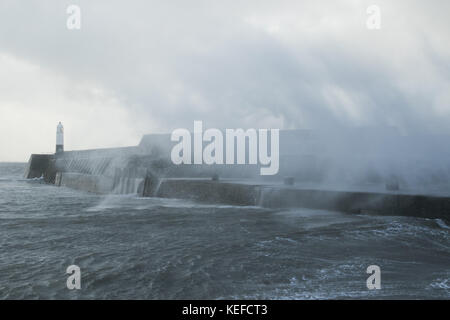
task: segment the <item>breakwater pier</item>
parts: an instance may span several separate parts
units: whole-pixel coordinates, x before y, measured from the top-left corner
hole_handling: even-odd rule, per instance
[[[145,135],[139,145],[133,147],[71,151],[64,151],[64,146],[60,143],[55,154],[32,154],[25,173],[27,179],[41,178],[47,183],[60,187],[66,187],[101,194],[135,194],[142,197],[158,197],[188,199],[201,202],[248,206],[258,206],[270,208],[292,208],[299,207],[339,211],[354,214],[367,214],[413,216],[426,218],[450,220],[450,192],[426,192],[403,187],[401,178],[386,185],[380,177],[370,177],[372,183],[362,186],[341,183],[338,188],[328,183],[311,183],[311,181],[323,179],[322,174],[325,170],[317,165],[324,162],[321,157],[301,149],[296,155],[291,152],[300,148],[295,139],[288,139],[302,134],[282,131],[280,135],[281,141],[294,141],[294,143],[281,145],[280,156],[280,174],[264,179],[257,174],[259,169],[256,165],[174,165],[170,160],[170,135]],[[58,127],[59,135],[63,131]],[[296,162],[297,166],[289,165]],[[64,140],[59,136],[58,141]]]

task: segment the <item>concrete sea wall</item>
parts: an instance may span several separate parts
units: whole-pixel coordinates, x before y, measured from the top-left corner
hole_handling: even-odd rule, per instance
[[[251,206],[257,205],[260,194],[260,188],[256,186],[241,184],[224,183],[208,180],[197,180],[167,179],[162,180],[158,189],[154,194],[157,197],[190,199],[196,201],[214,203],[221,203],[234,205]]]
[[[99,194],[139,194],[139,188],[145,180],[142,178],[131,178],[123,176],[121,177],[111,177],[99,175],[93,175],[69,172],[57,172],[54,185],[67,187],[78,190]]]
[[[154,195],[160,197],[189,199],[209,203],[220,203],[234,205],[259,206],[270,208],[305,208],[331,210],[354,214],[393,215],[398,216],[413,216],[426,218],[450,220],[450,197],[415,195],[395,193],[358,192],[305,189],[287,187],[243,184],[203,180],[165,179],[160,184],[158,189]]]
[[[115,169],[113,174],[92,174],[85,164],[86,160],[74,159],[66,159],[66,169],[80,172],[60,171],[61,167],[56,164],[55,155],[31,155],[25,174],[26,178],[39,178],[43,177],[46,182],[79,190],[100,194],[134,194],[146,197],[181,198],[200,202],[246,206],[258,206],[270,208],[294,208],[299,207],[317,209],[332,210],[356,214],[365,214],[411,216],[427,218],[439,218],[450,221],[450,197],[441,196],[415,195],[398,193],[362,192],[309,189],[296,187],[263,185],[221,181],[214,181],[210,179],[161,178],[148,171],[134,169],[130,167],[126,169]],[[112,160],[102,159],[94,172],[103,173]]]
[[[55,180],[56,174],[57,171],[55,167],[55,156],[47,154],[32,154],[28,162],[24,175],[26,179],[42,178],[48,183],[54,184]]]
[[[104,194],[111,193],[113,189],[113,179],[108,177],[95,175],[91,175],[76,173],[62,173],[57,173],[55,184],[58,186],[62,186],[93,193]]]
[[[441,182],[450,181],[450,168],[446,179],[446,171],[439,167],[420,171],[421,165],[421,153],[414,149],[417,158],[405,159],[404,155],[410,141],[391,133],[392,138],[379,140],[379,134],[367,134],[360,135],[349,132],[343,140],[335,141],[328,136],[301,131],[280,131],[280,172],[275,176],[259,177],[259,165],[222,165],[190,164],[176,165],[169,159],[173,143],[167,134],[144,136],[138,146],[132,147],[71,151],[48,155],[31,155],[25,174],[25,178],[42,178],[48,183],[99,194],[135,194],[148,197],[180,198],[203,202],[274,208],[292,208],[299,207],[330,210],[359,214],[398,215],[449,219],[450,207],[450,195],[444,196],[414,195],[401,192],[402,188],[409,185],[435,185]],[[309,188],[296,185],[294,181],[312,185],[331,185],[329,181],[352,186],[352,182],[391,186],[391,190],[400,188],[399,192],[369,192],[344,190],[338,191],[325,188]],[[372,163],[380,164],[385,160],[369,152],[376,141],[380,141],[377,145],[382,152],[386,147],[381,141],[395,141],[388,153],[398,150],[399,163],[387,161],[394,174],[385,170],[378,171],[373,168]],[[404,167],[404,161],[409,160],[415,174],[401,174]],[[293,186],[278,185],[286,176]],[[220,177],[221,181],[212,181],[211,177]],[[244,182],[230,182],[233,178]],[[354,142],[350,137],[361,137]],[[249,183],[258,179],[259,183]]]

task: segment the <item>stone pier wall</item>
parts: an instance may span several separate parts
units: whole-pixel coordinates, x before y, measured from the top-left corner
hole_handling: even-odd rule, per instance
[[[304,189],[278,186],[275,187],[205,180],[181,179],[164,179],[160,184],[153,196],[171,198],[188,199],[208,203],[218,203],[234,205],[257,206],[272,208],[305,208],[331,210],[354,214],[392,215],[397,216],[413,216],[425,218],[450,220],[450,197],[415,195],[396,193],[357,192]]]
[[[48,183],[54,184],[55,180],[56,173],[55,162],[55,156],[48,154],[32,154],[28,162],[24,175],[26,179],[42,178]]]

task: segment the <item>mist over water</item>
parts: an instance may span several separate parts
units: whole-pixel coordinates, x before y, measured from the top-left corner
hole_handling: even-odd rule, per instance
[[[236,298],[301,299],[359,298],[363,299],[398,298],[450,298],[450,235],[448,226],[444,221],[404,217],[386,217],[355,215],[309,209],[276,210],[253,207],[243,207],[199,204],[183,200],[150,198],[141,198],[131,195],[100,196],[43,184],[38,180],[26,181],[21,178],[24,164],[0,164],[0,299],[22,298],[29,299],[67,298],[102,299],[114,298],[161,299],[232,299]],[[369,291],[366,287],[366,268],[373,263],[381,267],[382,290]],[[66,267],[76,263],[81,269],[82,290],[69,291],[66,287]]]

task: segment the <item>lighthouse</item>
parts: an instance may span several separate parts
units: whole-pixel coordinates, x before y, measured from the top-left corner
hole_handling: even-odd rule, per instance
[[[64,128],[60,121],[57,127],[56,138],[56,153],[62,153],[64,150]]]

